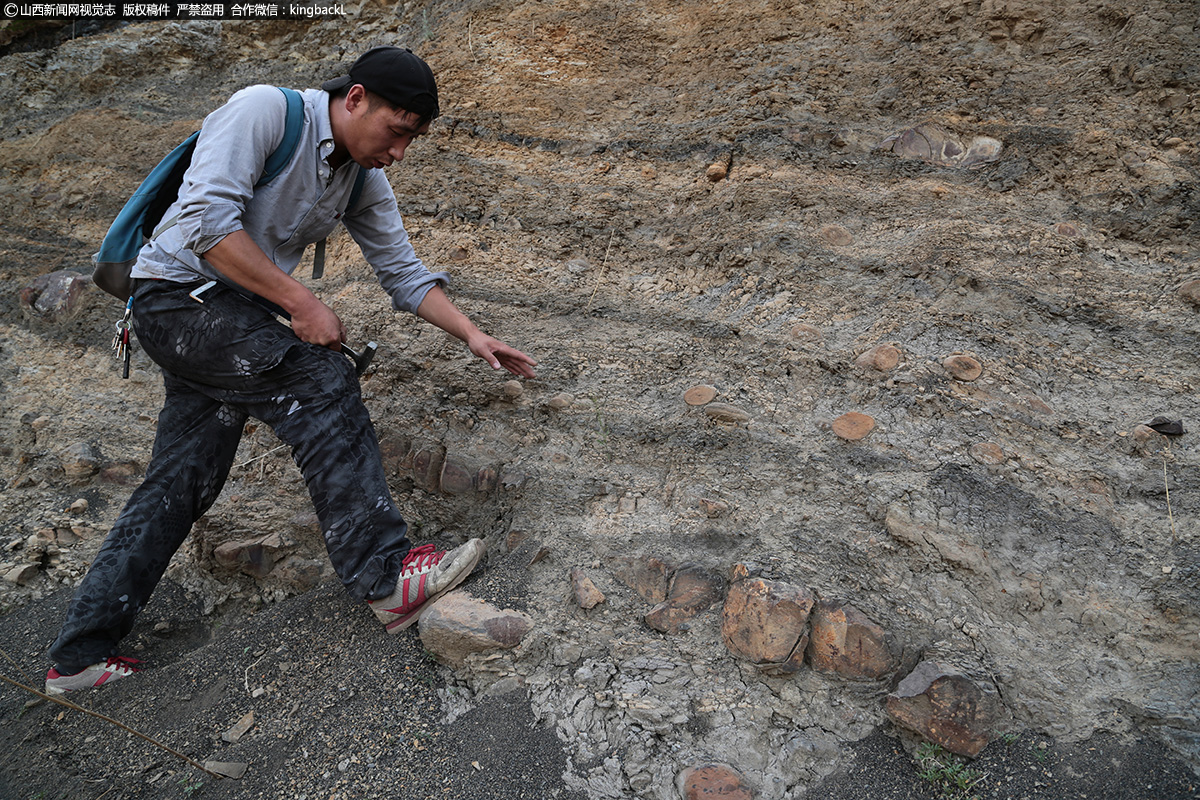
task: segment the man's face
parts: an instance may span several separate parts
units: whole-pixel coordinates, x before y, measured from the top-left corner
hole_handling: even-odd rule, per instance
[[[364,168],[383,168],[401,160],[407,147],[417,137],[426,133],[430,127],[428,122],[422,124],[419,115],[402,110],[394,111],[386,103],[379,101],[372,103],[367,96],[359,98],[350,97],[349,107],[350,117],[345,144],[350,158]]]

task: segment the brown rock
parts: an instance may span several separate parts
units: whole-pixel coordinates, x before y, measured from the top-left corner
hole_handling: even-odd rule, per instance
[[[828,225],[821,228],[818,233],[821,239],[828,244],[835,246],[847,246],[853,243],[853,236],[844,228],[838,225]]]
[[[497,467],[481,467],[475,474],[474,482],[476,491],[483,492],[492,492],[496,490],[499,484],[499,472]]]
[[[679,631],[682,625],[709,608],[720,600],[724,586],[721,578],[696,565],[685,565],[675,572],[671,579],[666,599],[646,614],[645,620],[650,627],[663,633],[674,633]]]
[[[710,499],[702,497],[698,499],[698,504],[708,518],[715,518],[723,516],[727,514],[729,510],[728,504],[723,501]]]
[[[727,648],[734,655],[748,660],[769,672],[780,674],[792,674],[800,668],[808,641],[806,626],[814,601],[813,595],[808,589],[779,581],[751,578],[733,583],[726,598],[723,611],[722,637]]]
[[[750,414],[739,408],[730,404],[713,402],[704,406],[705,413],[712,418],[720,421],[737,423],[750,421],[751,417]]]
[[[1058,235],[1066,237],[1075,237],[1079,236],[1079,229],[1073,224],[1063,222],[1065,223],[1058,223],[1055,228],[1055,231]]]
[[[86,513],[89,507],[89,504],[86,498],[79,498],[73,502],[67,509],[68,513],[78,516]]]
[[[622,558],[613,562],[613,572],[614,576],[648,602],[656,604],[666,600],[669,583],[669,569],[659,558]]]
[[[974,445],[970,448],[969,452],[972,458],[979,463],[987,465],[997,465],[1003,463],[1006,459],[1005,453],[999,446],[991,442],[982,442]]]
[[[80,299],[91,284],[90,278],[80,273],[69,270],[61,270],[36,277],[29,285],[20,290],[19,299],[22,307],[36,315],[53,319],[57,319],[69,316],[78,308]]]
[[[810,665],[821,672],[832,672],[854,679],[878,679],[890,673],[896,667],[894,658],[887,644],[884,630],[852,605],[839,601],[819,601],[813,608],[811,616],[811,638],[807,650]]]
[[[1200,280],[1194,280],[1182,284],[1177,290],[1180,297],[1193,305],[1200,306]]]
[[[513,379],[505,382],[501,388],[505,396],[511,399],[515,399],[521,397],[524,392],[524,388],[520,381]]]
[[[60,463],[68,479],[73,483],[77,484],[86,482],[100,470],[100,456],[96,449],[86,442],[79,442],[68,447],[59,454]]]
[[[728,173],[728,166],[720,162],[709,165],[706,171],[706,177],[713,182],[717,182],[727,177]]]
[[[742,783],[742,776],[730,766],[723,764],[706,764],[687,768],[678,775],[677,788],[683,800],[708,800],[718,798],[722,800],[753,800],[754,794]]]
[[[417,448],[412,454],[410,460],[414,483],[417,487],[429,492],[436,492],[439,488],[441,473],[445,458],[445,450],[439,446]]]
[[[570,393],[559,393],[550,398],[546,405],[556,410],[561,410],[567,408],[573,404],[575,399]]]
[[[687,405],[694,406],[699,406],[704,405],[710,402],[717,396],[718,392],[714,387],[706,385],[697,385],[687,390],[684,395],[684,400]]]
[[[473,492],[475,488],[473,479],[477,470],[447,457],[444,461],[439,482],[442,493],[457,495]]]
[[[422,615],[418,624],[422,644],[440,662],[456,667],[461,666],[469,654],[516,647],[533,626],[531,619],[523,613],[512,610],[503,610],[459,590],[445,595]]]
[[[937,662],[927,661],[919,664],[886,699],[885,710],[895,722],[953,753],[970,757],[976,756],[990,740],[999,710],[993,697],[985,693],[966,676],[950,671]]]
[[[832,424],[832,431],[840,438],[850,441],[860,440],[870,433],[875,426],[875,421],[871,416],[857,412],[848,412],[835,419]]]
[[[576,568],[571,570],[570,576],[576,600],[583,609],[590,609],[605,601],[605,596],[595,585],[580,569]]]
[[[892,370],[899,364],[901,356],[900,350],[891,344],[880,344],[859,355],[855,362],[859,366],[884,372]]]
[[[943,366],[951,376],[960,381],[969,382],[978,379],[982,373],[982,365],[974,358],[964,355],[952,355],[943,360]]]

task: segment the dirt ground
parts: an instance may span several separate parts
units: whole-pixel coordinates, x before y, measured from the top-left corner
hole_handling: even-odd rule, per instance
[[[246,778],[218,781],[103,723],[0,687],[3,797],[498,797],[676,798],[676,776],[690,764],[730,763],[756,798],[938,797],[913,762],[917,743],[884,715],[881,700],[920,659],[950,662],[1002,700],[1007,717],[977,761],[979,797],[1175,798],[1197,795],[1200,469],[1193,436],[1198,322],[1197,6],[1190,2],[921,2],[565,3],[500,0],[354,6],[345,21],[128,25],[0,55],[0,386],[0,571],[37,562],[36,578],[1,590],[5,675],[38,684],[66,600],[148,461],[162,389],[153,364],[135,348],[131,379],[122,381],[108,352],[116,301],[92,290],[69,317],[47,318],[22,308],[19,291],[45,272],[86,267],[109,221],[148,168],[235,90],[252,83],[314,87],[374,43],[407,43],[438,73],[444,115],[389,175],[419,255],[454,276],[450,294],[484,329],[539,358],[539,377],[517,389],[418,319],[395,315],[347,236],[333,238],[325,277],[312,284],[345,320],[352,341],[380,344],[362,388],[414,539],[447,546],[479,534],[490,554],[468,590],[532,615],[537,632],[515,652],[452,670],[431,660],[415,635],[386,638],[332,581],[300,475],[268,429],[250,423],[229,486],[178,555],[129,645],[152,669],[84,700],[194,758],[249,762]],[[618,559],[652,557],[726,576],[737,561],[854,604],[889,632],[900,666],[889,679],[864,685],[806,671],[789,679],[763,677],[724,649],[719,607],[666,636],[643,623],[648,606],[615,573]],[[217,565],[214,547],[271,533],[285,537],[286,565],[259,579]],[[419,450],[498,479],[484,491],[449,491],[413,467]],[[569,570],[585,569],[608,599],[588,612],[571,599]],[[838,437],[834,422],[849,411],[870,415],[876,427],[859,442]],[[1137,427],[1159,415],[1184,421],[1185,435],[1169,438]],[[948,356],[974,358],[983,374],[969,381],[948,371]],[[685,391],[711,385],[725,407],[688,405]],[[220,736],[252,709],[256,727],[235,745]],[[895,364],[866,364],[879,345],[895,347]],[[96,468],[82,477],[65,470],[84,451]]]

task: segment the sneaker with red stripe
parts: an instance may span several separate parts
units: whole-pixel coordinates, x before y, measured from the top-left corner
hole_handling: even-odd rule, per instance
[[[58,695],[74,690],[99,687],[109,682],[129,676],[140,670],[132,665],[141,663],[135,659],[120,657],[112,657],[103,662],[94,664],[74,674],[63,675],[55,668],[51,668],[46,675],[45,692],[52,695]]]
[[[472,571],[485,551],[485,545],[481,539],[473,539],[450,552],[436,551],[432,543],[414,548],[407,554],[394,592],[388,597],[368,603],[389,633],[397,633],[413,625],[437,598],[459,585]]]

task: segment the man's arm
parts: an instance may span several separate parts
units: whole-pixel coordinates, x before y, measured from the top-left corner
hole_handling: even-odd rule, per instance
[[[504,368],[514,375],[527,378],[537,377],[532,368],[537,363],[531,357],[480,331],[446,296],[439,286],[435,286],[429,289],[417,310],[418,316],[465,342],[473,353],[487,362],[495,369]]]
[[[337,349],[346,339],[345,328],[337,315],[305,286],[278,268],[254,242],[243,229],[229,234],[203,254],[203,258],[225,276],[238,285],[281,307],[290,315],[292,328],[302,341]]]

